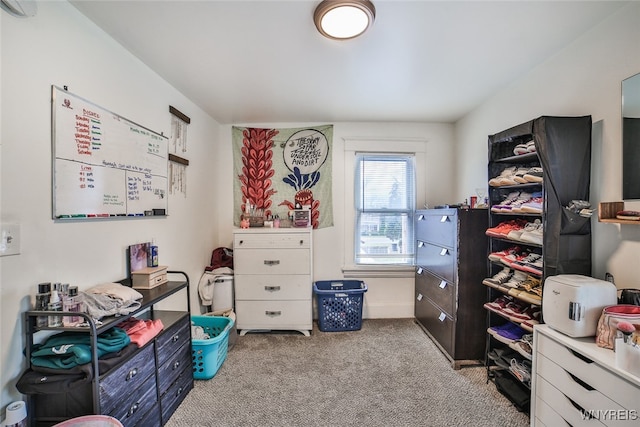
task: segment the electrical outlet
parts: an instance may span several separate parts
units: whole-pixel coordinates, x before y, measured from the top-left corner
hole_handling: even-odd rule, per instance
[[[0,227],[0,256],[15,255],[20,254],[20,228],[19,224],[2,224]]]

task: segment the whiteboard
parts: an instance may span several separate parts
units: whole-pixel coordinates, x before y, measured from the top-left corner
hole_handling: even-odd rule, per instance
[[[167,215],[168,200],[168,138],[134,123],[56,86],[52,86],[52,173],[53,177],[52,213],[53,219],[73,219],[119,217],[135,217],[149,215]]]

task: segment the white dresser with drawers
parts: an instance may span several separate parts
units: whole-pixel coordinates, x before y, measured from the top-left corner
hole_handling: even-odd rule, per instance
[[[241,336],[252,330],[294,330],[309,336],[312,326],[312,228],[267,228],[257,227],[246,229],[234,229],[234,273],[236,324]]]
[[[596,345],[594,337],[580,338],[572,338],[556,331],[545,325],[535,325],[534,330],[534,351],[533,355],[531,425],[555,427],[560,426],[640,426],[640,378],[616,367],[615,354],[612,350],[601,348]]]

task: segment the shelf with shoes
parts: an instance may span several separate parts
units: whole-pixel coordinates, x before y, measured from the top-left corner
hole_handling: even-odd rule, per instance
[[[489,221],[486,233],[489,239],[487,262],[487,276],[483,281],[487,291],[485,304],[487,324],[485,358],[488,379],[520,410],[528,412],[530,396],[531,340],[534,325],[544,321],[541,316],[544,281],[546,277],[558,274],[591,274],[591,243],[589,218],[582,218],[565,208],[573,200],[588,200],[590,183],[591,117],[559,117],[543,116],[488,137],[488,181]],[[512,356],[510,360],[504,361],[504,354]]]

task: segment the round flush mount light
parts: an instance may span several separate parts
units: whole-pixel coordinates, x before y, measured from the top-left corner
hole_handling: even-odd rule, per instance
[[[350,39],[358,36],[362,34],[372,25],[375,18],[375,8],[372,2],[368,0],[353,0],[349,1],[331,0],[323,0],[316,8],[314,14],[314,22],[319,32],[326,37],[341,40]]]

